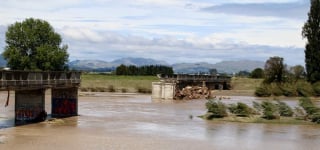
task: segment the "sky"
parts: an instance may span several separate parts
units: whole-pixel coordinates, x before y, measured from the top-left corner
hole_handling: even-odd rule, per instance
[[[188,63],[201,62],[216,63],[221,61],[244,60],[252,60],[265,61],[269,58],[275,56],[283,57],[286,64],[291,65],[304,64],[304,48],[306,41],[301,35],[302,26],[306,20],[310,5],[310,0],[89,0],[1,0],[0,11],[0,53],[5,48],[5,33],[9,25],[30,18],[42,19],[48,21],[63,38],[63,44],[68,44],[69,60],[95,60],[112,61],[116,59],[128,57],[139,57],[163,60],[170,64],[186,62]]]

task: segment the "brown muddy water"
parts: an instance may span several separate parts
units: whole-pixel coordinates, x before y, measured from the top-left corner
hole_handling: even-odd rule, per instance
[[[125,94],[107,93],[83,94],[79,98],[79,116],[51,121],[20,126],[14,126],[14,98],[12,93],[10,103],[8,107],[4,107],[6,97],[6,93],[0,92],[0,150],[81,150],[103,150],[107,149],[124,150],[130,149],[131,150],[195,149],[199,150],[228,149],[263,149],[272,150],[276,149],[289,150],[319,149],[320,145],[320,125],[289,125],[267,124],[241,123],[206,121],[195,116],[204,115],[206,111],[204,104],[207,100],[197,100],[174,102],[170,102],[152,101],[150,95]],[[227,103],[242,101],[249,103],[256,99],[254,97],[232,96],[231,99],[223,100]],[[50,96],[47,94],[46,109],[49,113],[51,110]],[[296,100],[286,100],[291,105],[296,105]]]

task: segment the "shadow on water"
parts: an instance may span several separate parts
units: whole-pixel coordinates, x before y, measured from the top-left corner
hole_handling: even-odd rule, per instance
[[[14,118],[6,119],[2,119],[1,117],[0,122],[0,129],[9,128],[17,126],[15,124],[15,119]]]

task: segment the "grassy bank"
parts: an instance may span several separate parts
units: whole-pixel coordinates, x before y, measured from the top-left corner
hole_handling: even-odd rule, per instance
[[[254,96],[254,93],[257,87],[259,87],[263,80],[264,79],[241,78],[243,77],[233,77],[231,81],[231,90],[220,90],[222,91],[217,90],[213,91],[214,96],[215,95],[232,96]]]
[[[94,74],[83,74],[82,76],[81,91],[102,92],[134,92],[147,93],[151,93],[151,83],[160,80],[155,76],[120,76],[114,75]],[[215,94],[220,95],[218,94],[225,95],[254,95],[255,89],[259,86],[263,79],[240,78],[232,78],[231,82],[232,90],[216,91],[215,90]]]
[[[102,92],[134,92],[147,93],[151,93],[151,83],[158,80],[159,79],[155,76],[119,76],[113,75],[93,74],[83,74],[81,78],[82,78],[81,86],[80,89],[81,91]]]

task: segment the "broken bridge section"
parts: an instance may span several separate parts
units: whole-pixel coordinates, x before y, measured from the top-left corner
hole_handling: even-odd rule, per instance
[[[34,71],[0,71],[0,90],[5,91],[15,91],[15,120],[17,124],[21,124],[29,122],[41,121],[45,119],[46,115],[45,106],[45,92],[47,89],[51,89],[52,107],[52,116],[57,117],[66,117],[78,115],[78,89],[80,85],[81,79],[81,72],[68,72]]]
[[[153,82],[152,85],[152,99],[172,100],[173,99],[183,99],[185,93],[194,93],[189,91],[185,92],[185,89],[195,89],[198,91],[197,94],[206,94],[204,95],[210,94],[210,90],[216,90],[214,89],[224,90],[228,90],[232,87],[230,85],[231,81],[231,77],[227,76],[213,75],[198,75],[180,74],[168,75],[161,74],[157,75],[160,80],[159,82]],[[191,96],[192,98],[195,97],[203,97],[201,96],[195,95],[197,96]],[[204,91],[208,91],[209,92],[204,92]]]

